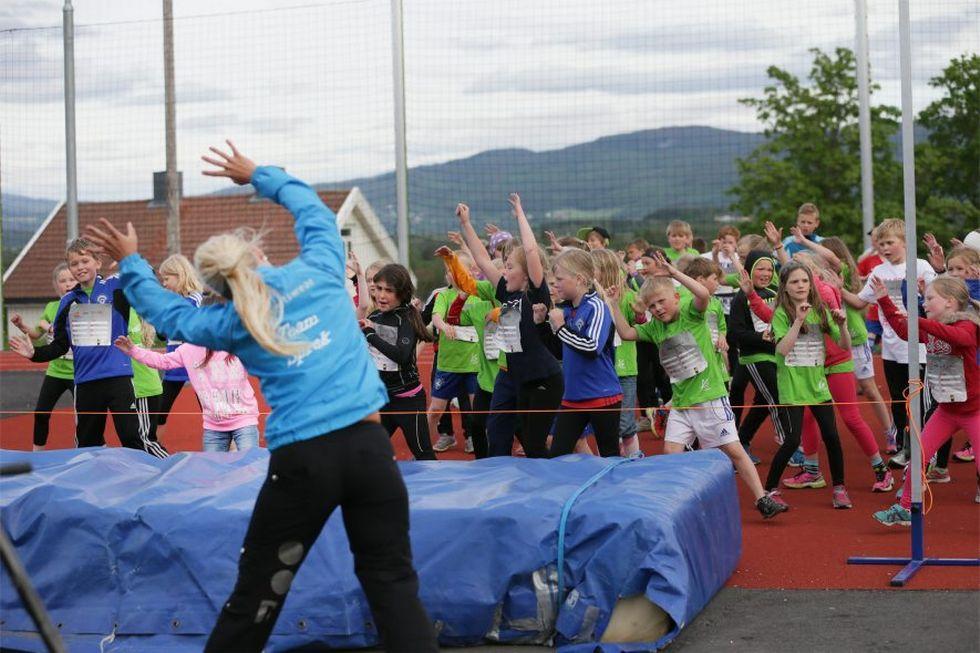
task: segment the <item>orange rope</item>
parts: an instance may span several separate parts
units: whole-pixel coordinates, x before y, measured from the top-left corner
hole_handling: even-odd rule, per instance
[[[924,384],[918,379],[913,382],[910,382],[910,386],[902,392],[905,397],[907,419],[911,436],[914,437],[919,444],[919,454],[922,459],[922,463],[920,468],[921,480],[923,491],[923,515],[927,515],[931,511],[934,501],[934,497],[927,476],[927,469],[928,461],[925,459],[923,450],[920,430],[918,426],[912,418],[912,403],[924,390]]]

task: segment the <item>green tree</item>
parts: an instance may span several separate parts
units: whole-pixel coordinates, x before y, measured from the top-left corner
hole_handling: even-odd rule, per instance
[[[729,192],[737,198],[732,207],[735,211],[755,217],[756,225],[770,219],[779,226],[794,225],[797,206],[805,202],[814,202],[820,208],[822,231],[840,236],[855,251],[860,251],[863,236],[860,185],[860,153],[856,65],[853,53],[845,48],[837,48],[833,55],[811,48],[814,59],[806,83],[784,69],[773,66],[766,71],[772,83],[764,87],[762,98],[743,98],[738,102],[754,108],[767,140],[746,158],[737,160],[740,180]],[[891,106],[871,106],[871,121],[876,215],[880,218],[901,215],[901,166],[894,156],[891,140],[897,132],[899,111]]]
[[[921,231],[931,230],[943,241],[953,236],[962,238],[964,233],[980,225],[980,57],[976,54],[965,54],[952,60],[941,74],[930,80],[930,85],[943,91],[943,96],[930,104],[919,114],[917,122],[928,130],[928,140],[916,146],[917,221]]]

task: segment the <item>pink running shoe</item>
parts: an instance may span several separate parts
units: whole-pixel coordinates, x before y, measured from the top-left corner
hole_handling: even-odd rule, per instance
[[[768,494],[769,498],[771,498],[773,502],[788,509],[789,507],[788,503],[784,499],[780,491],[777,489],[769,492]]]
[[[876,472],[876,480],[872,488],[872,492],[888,492],[892,490],[894,485],[894,478],[890,471],[886,470],[882,472]]]
[[[968,440],[961,449],[953,454],[954,459],[960,462],[973,462],[975,459],[975,455],[973,451],[972,445]]]
[[[853,507],[853,505],[843,485],[834,486],[833,493],[833,507],[836,509],[849,509]]]
[[[804,469],[794,476],[781,480],[784,486],[791,489],[801,489],[810,488],[817,489],[826,487],[826,482],[821,473],[814,474]]]

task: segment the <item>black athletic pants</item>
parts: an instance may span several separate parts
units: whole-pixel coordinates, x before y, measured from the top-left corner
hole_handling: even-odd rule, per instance
[[[756,390],[753,404],[739,424],[738,437],[744,446],[749,446],[758,429],[767,417],[771,418],[778,441],[784,441],[790,426],[788,414],[784,408],[779,408],[778,389],[776,377],[776,364],[771,362],[760,362],[739,365]]]
[[[833,485],[842,485],[844,481],[844,466],[842,449],[836,425],[833,403],[804,406],[800,405],[787,407],[790,428],[783,443],[777,451],[772,461],[766,481],[765,487],[767,491],[777,489],[782,475],[792,455],[799,447],[801,440],[804,407],[811,410],[819,428],[827,453]]]
[[[106,421],[106,411],[111,412],[115,429],[123,447],[143,450],[157,457],[166,457],[167,453],[159,445],[141,437],[139,421],[136,411],[136,400],[131,376],[121,376],[101,379],[80,383],[75,385],[76,441],[78,447],[105,446],[104,432]]]
[[[562,407],[557,416],[549,457],[555,457],[572,453],[577,442],[587,425],[591,422],[601,457],[619,456],[619,412],[622,402],[617,402],[599,411]]]
[[[426,414],[426,394],[423,390],[411,397],[390,397],[389,402],[382,410],[381,419],[382,423],[390,438],[399,428],[408,446],[416,460],[437,460],[436,456],[432,448]],[[400,414],[389,414],[390,410]]]
[[[72,393],[74,398],[74,379],[63,379],[51,376],[45,375],[40,390],[35,407],[33,437],[33,445],[41,447],[45,446],[48,441],[51,412],[60,398],[66,391]]]
[[[136,399],[137,416],[139,428],[139,435],[145,449],[149,452],[159,457],[165,457],[170,454],[157,439],[157,420],[159,416],[161,394]]]
[[[487,434],[487,420],[493,394],[478,387],[474,397],[473,408],[474,412],[470,419],[470,435],[472,439],[474,455],[476,459],[488,458],[489,446]]]
[[[908,430],[908,420],[904,393],[908,387],[908,364],[889,360],[883,360],[883,366],[890,397],[894,401],[890,405],[893,418],[898,434],[900,450],[908,450],[910,444]],[[926,416],[928,407],[932,403],[926,401],[926,389],[920,395],[920,415]],[[920,378],[924,378],[925,366],[920,364]]]
[[[384,649],[389,652],[423,653],[438,650],[433,626],[418,596],[418,579],[412,563],[407,493],[385,430],[380,424],[363,422],[313,438],[271,450],[267,476],[257,498],[243,545],[235,588],[223,607],[205,650],[213,653],[262,651],[286,600],[291,581],[332,513],[339,506],[354,558],[354,570],[368,600]]]

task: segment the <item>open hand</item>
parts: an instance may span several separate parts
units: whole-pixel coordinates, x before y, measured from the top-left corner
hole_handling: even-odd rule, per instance
[[[770,221],[766,221],[764,227],[765,235],[770,244],[774,247],[779,245],[782,241],[782,229],[777,227]]]
[[[485,232],[488,237],[492,237],[492,236],[500,231],[500,228],[496,225],[492,223],[488,223],[484,228]]]
[[[456,208],[455,215],[458,217],[461,224],[468,223],[470,220],[470,210],[468,206],[464,203],[459,203]]]
[[[453,254],[452,250],[447,246],[443,245],[434,251],[434,256],[445,259],[452,258]]]
[[[138,240],[136,232],[131,222],[127,222],[126,233],[120,231],[104,218],[99,218],[101,228],[91,224],[86,226],[86,235],[97,247],[99,253],[104,253],[115,261],[120,261],[128,256],[137,252],[138,248]]]
[[[113,344],[120,350],[125,354],[129,355],[134,347],[134,343],[125,335],[120,335],[115,339]]]
[[[250,183],[254,172],[257,166],[253,161],[241,154],[230,140],[225,140],[232,154],[227,154],[223,151],[213,146],[209,147],[210,151],[219,157],[219,159],[206,155],[200,157],[206,162],[216,166],[217,170],[205,170],[201,173],[206,176],[223,177],[230,178],[235,184],[242,185]]]
[[[25,358],[29,359],[32,358],[35,352],[32,342],[24,335],[16,335],[10,338],[10,348],[18,354]]]
[[[871,276],[869,280],[873,291],[874,291],[876,300],[882,299],[888,295],[887,288],[882,280],[875,276]]]
[[[740,272],[739,285],[741,290],[748,296],[754,289],[754,285],[748,272],[743,267]]]
[[[518,193],[511,193],[508,200],[512,208],[512,212],[515,218],[526,217],[523,210],[520,197]]]
[[[792,226],[790,228],[790,232],[793,237],[795,242],[801,245],[805,244],[806,240],[802,233],[798,227]]]

